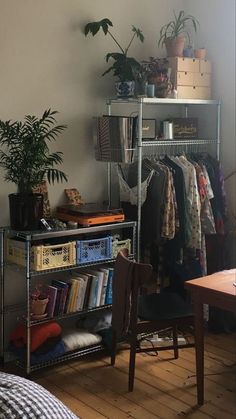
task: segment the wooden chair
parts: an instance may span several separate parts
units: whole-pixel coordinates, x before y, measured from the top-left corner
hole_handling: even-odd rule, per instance
[[[146,264],[138,263],[127,258],[121,251],[117,257],[114,268],[113,283],[112,324],[111,366],[115,364],[117,341],[123,339],[128,340],[130,344],[129,376],[128,387],[129,391],[133,391],[135,370],[135,361],[136,353],[141,352],[156,351],[174,349],[174,358],[178,358],[178,348],[195,347],[193,343],[178,344],[177,327],[185,325],[194,325],[194,319],[191,306],[187,303],[177,294],[166,292],[147,294],[141,294],[140,290],[146,282],[150,280],[152,273],[152,265]],[[173,332],[173,343],[168,346],[156,347],[145,347],[141,348],[139,344],[139,338],[140,334],[149,334],[165,328],[172,328]]]

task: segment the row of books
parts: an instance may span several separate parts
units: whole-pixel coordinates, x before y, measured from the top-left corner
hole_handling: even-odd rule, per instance
[[[83,310],[90,309],[104,305],[112,304],[112,281],[114,269],[106,266],[95,269],[87,269],[74,274],[68,281],[54,280],[51,281],[51,285],[47,285],[45,291],[49,299],[46,310],[48,317],[52,317]]]

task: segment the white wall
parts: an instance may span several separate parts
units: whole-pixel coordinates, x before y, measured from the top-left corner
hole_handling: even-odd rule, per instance
[[[234,0],[209,0],[205,1],[165,0],[128,1],[92,0],[81,1],[77,0],[0,0],[0,88],[1,96],[0,119],[22,119],[25,114],[40,115],[45,109],[50,107],[61,112],[58,116],[60,122],[68,124],[68,128],[57,141],[54,148],[64,152],[64,163],[62,169],[68,174],[69,180],[68,184],[50,186],[50,200],[53,207],[63,200],[63,187],[77,187],[86,201],[95,201],[106,195],[106,186],[105,165],[94,160],[91,126],[91,117],[105,112],[105,99],[114,94],[112,76],[100,77],[106,66],[104,58],[107,52],[115,51],[113,41],[101,34],[86,39],[82,31],[86,22],[108,17],[114,22],[114,32],[125,45],[130,36],[130,29],[132,24],[141,28],[146,36],[145,45],[136,42],[129,53],[139,58],[164,55],[164,51],[158,51],[157,44],[160,27],[172,17],[173,10],[182,9],[184,4],[200,20],[199,43],[204,41],[214,64],[213,69],[214,79],[213,90],[217,97],[223,97],[223,159],[228,171],[235,168],[234,84],[235,80],[234,42],[232,38],[235,31],[234,16]],[[15,186],[4,182],[2,172],[0,172],[0,225],[8,224],[8,193],[16,191]],[[222,46],[224,38],[228,45],[218,52],[218,46]]]
[[[213,92],[214,98],[220,98],[222,102],[222,126],[221,133],[222,137],[221,158],[223,165],[225,177],[236,169],[236,142],[235,119],[235,94],[236,90],[235,81],[235,40],[236,36],[235,31],[235,21],[236,17],[235,0],[185,0],[186,10],[196,16],[197,16],[200,22],[200,29],[197,34],[195,46],[198,47],[205,46],[207,49],[207,55],[213,64]],[[236,174],[226,181],[227,197],[230,217],[233,212],[236,216]]]
[[[114,31],[122,43],[127,43],[130,38],[132,24],[143,29],[146,36],[145,46],[136,41],[131,52],[142,58],[157,54],[157,41],[161,22],[167,18],[174,5],[177,10],[182,1],[178,0],[167,0],[163,6],[161,1],[151,0],[142,3],[132,0],[115,2],[107,0],[94,1],[62,0],[6,0],[0,0],[0,89],[1,95],[0,116],[1,120],[12,119],[22,119],[26,113],[39,115],[49,107],[59,111],[59,121],[69,126],[56,143],[54,148],[64,152],[63,170],[68,174],[69,180],[68,184],[58,184],[50,188],[50,200],[53,207],[64,198],[63,193],[64,187],[77,187],[86,201],[95,201],[106,195],[106,186],[105,165],[94,160],[91,126],[91,118],[105,111],[105,98],[113,95],[113,78],[109,76],[102,78],[101,74],[106,69],[105,56],[107,52],[115,51],[113,42],[102,34],[93,39],[86,39],[83,33],[84,26],[87,22],[108,17],[113,21]],[[0,172],[0,225],[8,224],[8,193],[16,191],[16,186],[3,181],[3,172]]]

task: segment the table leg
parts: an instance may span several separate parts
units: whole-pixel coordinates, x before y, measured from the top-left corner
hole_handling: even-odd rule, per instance
[[[193,302],[194,303],[195,323],[195,341],[196,363],[196,367],[197,389],[197,400],[199,405],[204,405],[204,336],[203,313],[203,304],[197,301],[197,295]]]

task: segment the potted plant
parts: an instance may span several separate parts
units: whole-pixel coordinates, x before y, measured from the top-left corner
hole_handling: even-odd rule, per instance
[[[40,286],[37,286],[32,292],[30,296],[30,300],[31,314],[33,319],[39,319],[46,316],[47,315],[46,310],[47,305],[49,301],[49,299],[45,292],[42,291]]]
[[[106,63],[111,59],[114,61],[111,67],[110,67],[102,74],[103,76],[107,74],[112,71],[114,76],[118,78],[118,82],[116,83],[116,87],[118,96],[134,96],[134,88],[136,76],[140,68],[140,63],[136,59],[132,57],[128,57],[128,52],[135,38],[138,38],[142,43],[144,40],[144,36],[141,30],[133,26],[132,27],[132,34],[131,38],[126,47],[122,47],[110,30],[109,27],[113,27],[113,23],[109,19],[105,18],[100,21],[87,23],[84,30],[85,36],[87,36],[90,32],[94,36],[98,33],[101,28],[105,35],[109,34],[117,46],[120,52],[111,52],[106,55]]]
[[[57,112],[50,109],[45,111],[41,117],[26,115],[23,122],[19,121],[0,121],[0,165],[6,171],[5,180],[17,184],[17,193],[9,194],[10,214],[10,221],[12,229],[21,230],[30,230],[39,228],[39,220],[43,215],[43,195],[32,193],[32,188],[40,184],[46,178],[52,184],[56,181],[67,181],[67,177],[64,172],[58,170],[55,166],[62,163],[62,152],[54,152],[50,153],[48,145],[50,141],[56,140],[57,136],[67,127],[64,125],[55,125],[56,121],[55,116]]]
[[[158,97],[162,97],[160,98],[166,97],[170,89],[170,82],[168,74],[168,70],[169,62],[167,58],[160,58],[150,57],[149,60],[143,61],[142,64],[146,70],[148,82],[150,84],[154,84],[155,86],[155,96]]]
[[[190,28],[192,27],[196,33],[197,27],[199,24],[198,20],[193,16],[189,14],[184,14],[186,13],[182,10],[178,13],[178,17],[174,10],[174,19],[168,23],[162,26],[160,33],[160,37],[158,42],[158,46],[162,46],[165,45],[167,50],[167,56],[171,57],[174,56],[183,56],[183,52],[185,41],[185,35],[187,38],[189,44],[190,42]]]

